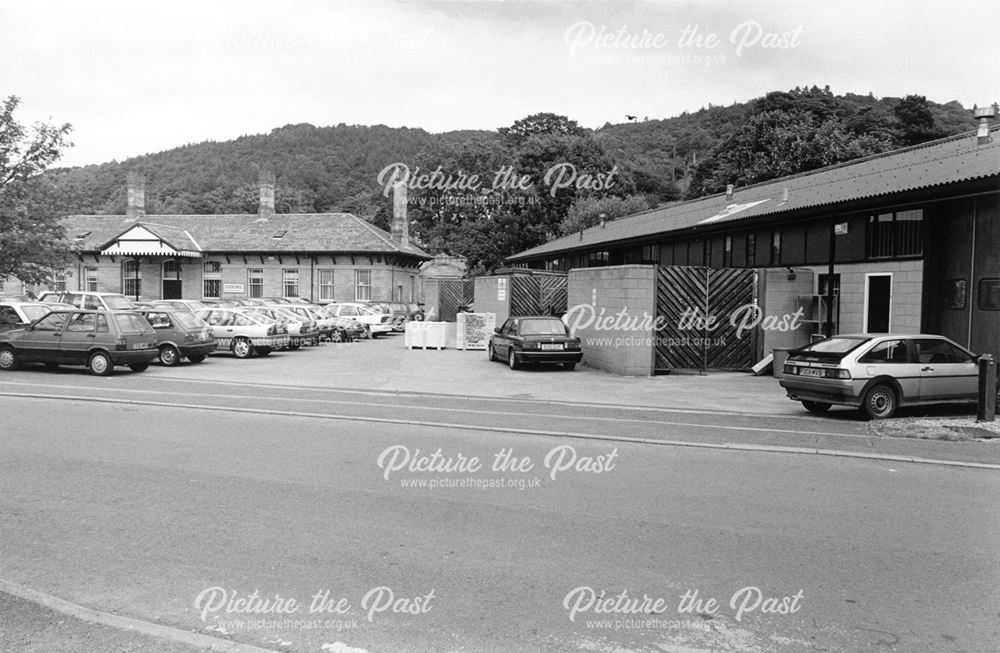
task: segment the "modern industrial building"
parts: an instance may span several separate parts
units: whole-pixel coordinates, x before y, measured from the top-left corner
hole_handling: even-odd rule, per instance
[[[982,127],[978,134],[957,136],[743,188],[610,221],[517,254],[507,259],[512,266],[552,270],[644,265],[751,269],[786,286],[786,305],[802,304],[808,323],[795,342],[783,343],[798,347],[822,332],[921,332],[943,334],[977,352],[1000,355],[1000,145],[997,128]]]

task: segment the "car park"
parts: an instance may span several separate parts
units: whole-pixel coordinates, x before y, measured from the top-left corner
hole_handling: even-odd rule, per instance
[[[545,363],[559,363],[571,371],[582,358],[581,340],[571,335],[565,323],[557,317],[547,316],[510,317],[501,327],[496,328],[488,344],[488,356],[491,361],[498,360],[506,361],[511,369],[515,370],[526,364]]]
[[[43,363],[51,368],[60,365],[85,365],[92,374],[104,376],[111,374],[115,365],[126,365],[136,372],[144,371],[159,354],[156,345],[156,334],[146,320],[138,313],[131,311],[115,311],[83,310],[74,308],[53,310],[24,328],[11,330],[0,334],[0,370],[14,370],[23,363]]]
[[[254,355],[265,356],[269,354],[275,349],[286,348],[290,343],[286,328],[265,316],[234,308],[218,307],[196,310],[195,315],[206,322],[212,329],[217,351],[231,351],[236,358],[246,359]]]
[[[946,337],[928,334],[845,334],[822,340],[790,352],[784,364],[779,382],[790,399],[801,402],[809,412],[824,413],[834,405],[856,406],[869,419],[889,418],[902,406],[943,403],[973,403],[977,400],[978,370],[976,355]]]
[[[157,308],[143,309],[137,310],[150,324],[157,336],[157,346],[160,362],[166,366],[177,366],[183,357],[194,363],[200,363],[217,347],[212,334],[212,329],[202,320],[189,311],[166,308]]]
[[[59,305],[43,303],[35,301],[22,301],[0,300],[0,331],[5,331],[16,328],[21,328],[45,315],[59,306],[69,309],[69,305]]]
[[[59,303],[68,304],[82,309],[115,311],[122,310],[132,310],[136,306],[127,297],[119,293],[80,291],[52,291],[42,293],[39,297],[39,301],[47,303]]]
[[[363,338],[373,338],[383,333],[387,333],[393,330],[392,316],[387,313],[374,312],[364,304],[346,302],[344,303],[332,303],[324,306],[323,310],[330,315],[338,317],[347,317],[356,320],[362,324],[364,328]]]

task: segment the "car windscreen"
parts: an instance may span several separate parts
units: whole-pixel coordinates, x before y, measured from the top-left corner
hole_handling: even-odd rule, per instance
[[[519,328],[520,335],[566,335],[566,326],[560,319],[526,319],[521,321]]]
[[[40,318],[50,312],[51,308],[39,306],[22,306],[21,309],[26,316],[29,322],[34,321]]]
[[[120,313],[113,316],[121,332],[126,333],[142,333],[151,331],[151,328],[146,320],[137,314],[131,313]]]
[[[122,296],[110,295],[104,295],[103,299],[108,308],[112,310],[127,310],[135,308],[130,300]]]
[[[193,313],[187,312],[177,312],[172,314],[173,319],[184,327],[190,329],[199,329],[208,325]]]

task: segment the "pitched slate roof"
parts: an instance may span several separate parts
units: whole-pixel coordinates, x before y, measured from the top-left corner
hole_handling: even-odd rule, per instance
[[[607,222],[604,228],[592,227],[508,257],[510,262],[670,232],[700,225],[713,225],[790,212],[960,182],[1000,176],[1000,126],[992,128],[993,141],[979,146],[975,134],[952,137],[770,181],[736,190],[732,201],[722,194],[676,204]]]
[[[68,237],[83,251],[96,251],[138,223],[176,247],[211,252],[263,252],[400,253],[424,259],[432,258],[416,246],[394,242],[388,233],[351,214],[345,213],[320,213],[316,214],[273,214],[265,220],[254,214],[204,215],[147,215],[132,219],[122,215],[73,215],[64,219]]]

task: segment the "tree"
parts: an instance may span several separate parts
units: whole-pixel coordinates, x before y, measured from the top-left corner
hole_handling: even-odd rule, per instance
[[[599,224],[602,219],[609,220],[646,211],[652,207],[644,196],[633,195],[623,198],[611,196],[579,198],[570,208],[560,225],[561,235],[567,235]]]
[[[892,110],[898,122],[899,140],[904,145],[913,145],[943,137],[945,133],[936,122],[925,96],[911,94],[902,99]]]
[[[0,280],[16,278],[30,285],[51,280],[54,269],[64,268],[70,257],[70,247],[56,207],[56,194],[51,180],[42,178],[41,173],[59,158],[64,147],[71,146],[67,139],[72,127],[68,124],[57,126],[46,123],[36,123],[30,132],[17,122],[13,114],[20,102],[19,97],[11,96],[4,101],[0,116]]]

